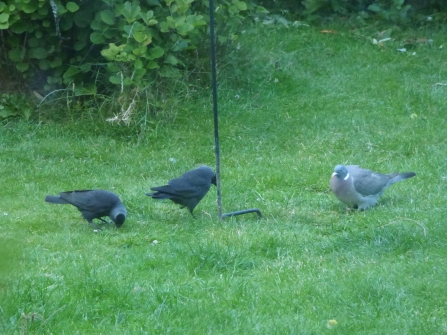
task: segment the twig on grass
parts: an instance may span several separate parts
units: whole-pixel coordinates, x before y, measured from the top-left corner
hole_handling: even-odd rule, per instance
[[[380,227],[380,228],[384,228],[386,226],[391,225],[395,223],[399,222],[399,220],[404,220],[411,221],[418,225],[422,228],[424,232],[424,236],[426,236],[427,235],[425,226],[415,220],[408,218],[402,218],[400,217],[393,221]]]

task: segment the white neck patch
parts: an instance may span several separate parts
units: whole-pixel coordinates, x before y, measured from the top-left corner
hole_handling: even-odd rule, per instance
[[[344,179],[345,180],[347,180],[349,177],[349,172]]]

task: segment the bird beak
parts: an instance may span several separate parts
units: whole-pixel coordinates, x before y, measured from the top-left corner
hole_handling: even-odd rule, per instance
[[[338,173],[334,172],[331,177],[332,178],[334,178],[337,174]]]

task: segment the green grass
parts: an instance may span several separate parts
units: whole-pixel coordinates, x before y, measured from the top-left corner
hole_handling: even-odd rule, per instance
[[[435,83],[446,83],[445,50],[437,48],[445,41],[445,34],[427,31],[397,31],[382,48],[370,42],[377,33],[373,28],[358,30],[335,27],[337,34],[322,34],[317,26],[288,29],[269,27],[246,32],[239,41],[241,49],[220,73],[219,105],[222,164],[222,192],[225,212],[259,206],[265,218],[257,222],[255,215],[245,215],[219,222],[217,216],[214,187],[196,209],[196,221],[186,211],[169,202],[156,202],[144,195],[145,191],[201,164],[214,165],[212,118],[209,95],[185,103],[168,122],[159,119],[146,129],[119,126],[85,117],[54,120],[45,115],[37,122],[11,121],[0,126],[0,256],[0,334],[443,334],[447,333],[446,230],[446,87]],[[349,211],[329,192],[329,177],[337,164],[358,164],[379,172],[416,171],[417,177],[392,186],[381,198],[378,206],[366,211]],[[108,227],[95,234],[74,207],[46,204],[45,195],[79,188],[104,188],[118,193],[128,209],[129,217],[120,230]],[[408,37],[432,38],[433,45],[419,45],[404,55],[396,51]],[[331,318],[339,323],[331,329],[326,326]]]

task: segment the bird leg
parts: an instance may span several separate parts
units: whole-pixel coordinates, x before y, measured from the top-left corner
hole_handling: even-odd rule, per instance
[[[98,230],[101,228],[99,228],[94,224],[93,223],[91,220],[87,222],[95,229]]]
[[[112,222],[109,222],[101,218],[98,218],[98,219],[107,224],[112,224]]]

